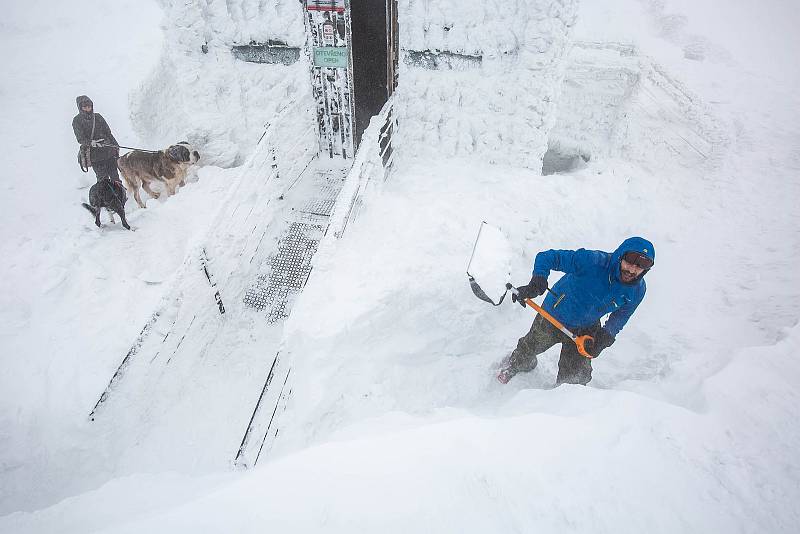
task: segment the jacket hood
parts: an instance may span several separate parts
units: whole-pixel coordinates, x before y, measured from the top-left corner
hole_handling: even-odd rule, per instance
[[[88,102],[88,103],[93,105],[92,101],[88,96],[84,95],[79,95],[81,96],[76,97],[76,102],[79,113],[83,113],[83,110],[81,108],[83,104]]]
[[[619,266],[621,258],[626,252],[633,251],[637,252],[650,258],[655,262],[655,250],[653,244],[648,240],[641,237],[630,237],[622,242],[622,244],[616,249],[612,255],[611,265],[615,267],[611,270],[618,281],[619,279]],[[650,270],[646,268],[643,273],[637,278],[637,282]]]

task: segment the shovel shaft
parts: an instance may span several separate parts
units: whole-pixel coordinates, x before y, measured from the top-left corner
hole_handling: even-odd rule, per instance
[[[469,276],[469,272],[471,265],[472,261],[474,257],[481,234],[483,227],[486,223],[485,221],[482,221],[476,238],[467,268],[467,272]]]
[[[585,346],[586,342],[593,342],[593,338],[587,335],[581,336],[577,336],[568,329],[559,321],[537,304],[531,299],[525,299],[525,303],[534,309],[554,326],[570,338],[576,345],[579,353],[583,356],[591,359],[592,357],[587,351]]]

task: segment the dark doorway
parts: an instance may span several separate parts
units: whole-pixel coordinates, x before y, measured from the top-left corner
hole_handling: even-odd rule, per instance
[[[371,118],[379,113],[394,89],[394,63],[396,35],[396,0],[357,0],[350,3],[354,105],[355,118],[354,141],[356,148],[360,143],[361,137]]]
[[[591,158],[588,154],[578,150],[565,150],[557,144],[550,143],[547,152],[543,155],[542,175],[547,175],[567,173],[585,168]]]

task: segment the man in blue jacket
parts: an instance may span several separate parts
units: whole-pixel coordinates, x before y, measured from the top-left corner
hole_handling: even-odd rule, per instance
[[[537,297],[550,290],[541,307],[577,336],[590,334],[595,340],[586,348],[593,359],[611,345],[643,299],[647,288],[643,276],[654,266],[655,252],[652,243],[640,237],[628,238],[612,253],[582,249],[574,250],[547,250],[538,253],[535,259],[532,278],[528,284],[517,288],[518,294],[511,297],[525,307],[525,299]],[[511,355],[505,359],[497,378],[502,383],[506,383],[519,372],[531,372],[537,365],[537,356],[558,343],[562,345],[556,383],[587,384],[591,379],[592,370],[591,359],[580,354],[575,343],[542,316],[537,315],[529,332],[521,338]],[[567,273],[550,289],[547,279],[552,270]],[[600,319],[610,313],[605,323],[601,328]]]

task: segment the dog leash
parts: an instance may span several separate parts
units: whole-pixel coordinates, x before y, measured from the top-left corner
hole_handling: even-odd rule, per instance
[[[89,167],[91,167],[90,147],[82,148],[79,148],[79,153],[81,157],[79,159],[79,163],[82,171],[88,173]],[[93,139],[95,128],[95,116],[96,115],[92,114],[92,127],[90,135],[90,143]]]
[[[105,147],[109,147],[121,149],[134,150],[147,153],[158,153],[161,151],[155,151],[132,147],[110,144],[103,143],[102,146]]]

